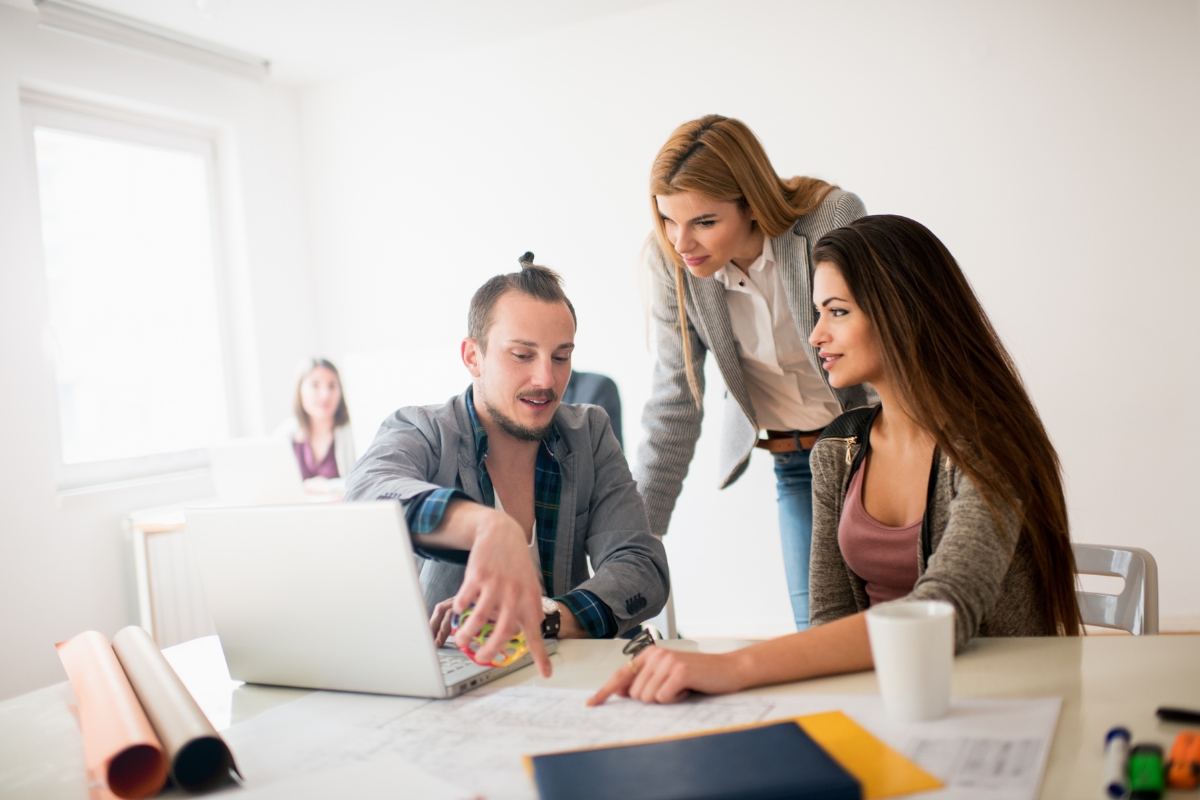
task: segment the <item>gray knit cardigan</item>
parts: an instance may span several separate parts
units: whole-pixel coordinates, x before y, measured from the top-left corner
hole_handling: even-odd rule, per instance
[[[926,568],[920,540],[918,544],[918,579],[911,593],[895,603],[919,600],[946,600],[956,610],[956,650],[960,651],[975,636],[1046,636],[1046,615],[1036,581],[1029,536],[1018,532],[1015,514],[1003,515],[1003,526],[998,526],[981,494],[971,480],[943,454],[939,467],[936,492],[930,513],[932,551]],[[813,532],[810,573],[810,623],[815,627],[866,610],[870,604],[863,580],[851,570],[842,556],[838,542],[838,528],[854,461],[859,454],[873,409],[859,409],[843,415],[830,425],[811,451],[810,461],[813,478]]]

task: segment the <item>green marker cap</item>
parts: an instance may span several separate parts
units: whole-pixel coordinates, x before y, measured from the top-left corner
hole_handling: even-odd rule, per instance
[[[1129,761],[1130,795],[1131,800],[1160,800],[1164,789],[1163,749],[1159,745],[1151,744],[1139,744],[1130,751]]]

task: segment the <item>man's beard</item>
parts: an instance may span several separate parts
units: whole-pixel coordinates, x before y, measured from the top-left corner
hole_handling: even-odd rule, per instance
[[[541,442],[549,432],[553,422],[549,422],[541,428],[532,428],[520,424],[492,405],[488,399],[484,396],[483,401],[484,408],[495,423],[504,433],[519,441],[528,442]],[[524,397],[545,397],[549,404],[553,404],[558,398],[553,389],[549,389],[544,392],[536,393],[526,393],[517,396],[518,403]]]

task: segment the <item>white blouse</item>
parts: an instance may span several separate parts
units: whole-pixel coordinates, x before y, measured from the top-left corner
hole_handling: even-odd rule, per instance
[[[763,252],[745,272],[731,262],[713,275],[726,287],[725,296],[740,363],[760,429],[809,431],[823,428],[841,413],[839,403],[807,357],[797,325],[789,307],[769,237],[764,237]]]

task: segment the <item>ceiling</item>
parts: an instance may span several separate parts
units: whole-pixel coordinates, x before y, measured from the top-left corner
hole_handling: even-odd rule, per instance
[[[298,85],[435,57],[445,53],[498,42],[599,17],[615,15],[660,3],[667,0],[87,0],[89,5],[269,59],[273,79]],[[34,0],[0,0],[6,4],[34,11]]]

